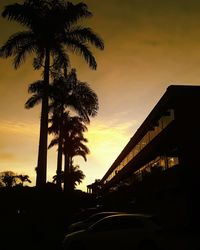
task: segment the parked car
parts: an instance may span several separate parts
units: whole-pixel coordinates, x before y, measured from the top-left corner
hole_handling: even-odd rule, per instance
[[[77,231],[88,228],[90,226],[99,220],[107,216],[121,213],[123,212],[109,211],[105,211],[103,212],[99,212],[92,215],[87,218],[87,219],[76,222],[71,224],[68,228],[67,233],[71,233]]]
[[[156,224],[152,216],[143,214],[117,214],[113,215],[107,216],[91,225],[89,228],[66,235],[63,242],[63,250],[100,250],[104,249],[115,250],[127,249],[136,250],[154,250],[159,249],[160,242],[159,241],[159,234],[160,226]]]

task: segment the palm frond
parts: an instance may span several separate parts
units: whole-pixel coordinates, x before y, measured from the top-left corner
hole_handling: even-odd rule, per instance
[[[79,147],[81,151],[82,150],[84,152],[86,153],[84,154],[89,154],[90,152],[89,148],[84,144],[83,143],[79,143]],[[84,140],[84,142],[87,142],[87,140]]]
[[[36,93],[38,94],[42,92],[44,88],[44,81],[40,80],[39,80],[37,81],[36,81],[32,83],[28,86],[28,93]]]
[[[96,70],[97,66],[96,60],[92,54],[92,53],[87,45],[81,42],[76,40],[77,39],[71,39],[67,38],[66,43],[65,45],[74,53],[83,57],[88,64],[90,68]]]
[[[25,108],[28,109],[32,108],[36,105],[40,103],[41,103],[42,99],[42,96],[41,96],[37,94],[32,96],[26,101],[25,106]]]
[[[76,87],[77,95],[80,96],[81,96],[80,102],[81,100],[81,106],[82,106],[86,109],[89,116],[94,116],[96,115],[99,108],[98,99],[98,98],[96,94],[90,87],[86,82],[80,82],[80,80]]]
[[[71,37],[71,38],[81,42],[84,43],[88,42],[95,46],[97,48],[103,50],[104,48],[104,43],[102,39],[99,35],[94,32],[93,31],[91,28],[87,27],[75,26],[77,27],[73,27],[68,33],[67,36]]]
[[[33,53],[35,50],[35,44],[33,43],[28,43],[30,44],[26,44],[20,47],[17,54],[15,55],[13,63],[14,64],[14,68],[17,69],[25,60],[27,55]]]
[[[34,34],[30,31],[24,31],[22,32],[18,32],[10,36],[6,43],[1,47],[0,52],[0,56],[6,58],[12,56],[13,56],[18,53],[18,50],[22,48],[21,47],[25,46],[30,43],[33,44],[34,38]]]
[[[32,12],[30,7],[26,4],[22,4],[14,3],[16,4],[6,5],[2,13],[2,17],[7,18],[9,20],[13,20],[25,26],[29,26],[31,22],[30,15],[31,17],[31,12]]]
[[[78,169],[80,168],[78,165],[74,166],[72,165],[70,170],[71,170],[69,174],[70,179],[74,189],[77,185],[78,184],[80,184],[85,177],[85,176],[82,170]]]
[[[61,124],[62,120],[61,122],[61,116],[60,112],[56,109],[57,110],[54,110],[52,115],[49,120],[49,121],[51,124],[51,125],[48,129],[49,134],[58,134],[60,129]]]
[[[58,144],[58,140],[59,140],[57,136],[56,138],[52,139],[48,147],[48,149],[49,149]]]
[[[36,0],[25,0],[23,4],[19,4],[17,3],[5,6],[5,7],[2,13],[2,17],[6,18],[11,21],[15,21],[22,25],[27,27],[33,30],[34,28],[40,24],[42,19],[44,16],[44,11],[48,10],[46,9],[47,5],[45,0],[44,1]]]
[[[63,15],[62,15],[65,22],[65,28],[67,28],[73,24],[77,23],[80,19],[83,19],[92,17],[92,13],[88,10],[88,8],[86,4],[81,2],[75,5],[69,2],[65,3],[64,3],[62,7],[63,13]]]
[[[80,156],[84,159],[85,163],[87,160],[85,152],[81,150],[77,150],[76,153],[75,151],[73,157],[78,156]]]

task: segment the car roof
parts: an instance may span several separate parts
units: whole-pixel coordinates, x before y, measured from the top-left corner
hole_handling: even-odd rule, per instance
[[[136,213],[132,213],[120,212],[122,213],[117,213],[106,217],[133,217],[137,218],[135,217],[140,218],[149,218],[153,216],[149,214]]]
[[[125,213],[118,213],[110,215],[107,216],[101,219],[92,225],[92,226],[100,222],[108,220],[114,218],[129,218],[127,217],[134,218],[140,218],[144,219],[146,218],[150,218],[153,216],[149,214],[135,213],[127,213],[123,212]]]
[[[117,211],[101,211],[103,212],[99,212],[91,215],[90,217],[94,217],[98,215],[106,215],[109,214],[107,215],[112,214],[110,215],[115,214],[121,214],[126,212],[121,211],[123,212]]]

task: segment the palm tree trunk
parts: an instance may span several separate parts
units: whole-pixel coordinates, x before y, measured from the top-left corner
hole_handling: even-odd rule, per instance
[[[64,173],[64,190],[65,192],[69,192],[69,171],[70,159],[69,155],[65,152],[65,158]]]
[[[70,155],[69,160],[69,174],[71,178],[70,177],[68,181],[69,185],[68,183],[69,186],[69,190],[71,191],[74,190],[73,185],[74,187],[72,177],[72,158]]]
[[[57,163],[57,179],[56,183],[59,189],[63,188],[62,187],[61,184],[62,186],[62,153],[63,137],[63,116],[64,110],[62,105],[61,110],[60,124],[59,139],[58,146]]]
[[[44,90],[44,94],[42,100],[42,106],[40,122],[40,135],[39,142],[38,157],[37,170],[36,168],[37,173],[36,182],[36,186],[39,187],[43,186],[46,182],[47,170],[47,153],[48,133],[48,98],[49,78],[49,73],[50,57],[50,53],[49,49],[46,49],[45,67],[44,70],[44,86],[45,86]]]
[[[62,140],[60,135],[59,140],[58,148],[57,161],[57,169],[56,174],[57,172],[57,177],[56,184],[59,189],[63,188],[62,187],[62,183],[61,185],[62,181],[61,179],[62,177]]]

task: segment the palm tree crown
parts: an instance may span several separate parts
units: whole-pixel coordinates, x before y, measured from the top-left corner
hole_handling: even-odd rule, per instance
[[[47,1],[43,0],[27,0],[22,4],[18,4],[18,3],[6,6],[2,13],[3,17],[17,22],[24,26],[27,30],[13,34],[2,47],[0,51],[0,55],[6,58],[14,55],[14,65],[17,69],[29,53],[35,53],[42,66],[42,64],[47,48],[55,59],[56,56],[58,61],[59,60],[63,61],[68,59],[65,49],[66,45],[67,50],[83,56],[91,68],[96,69],[97,64],[87,44],[89,43],[100,49],[104,49],[104,45],[102,39],[88,27],[82,27],[77,25],[77,22],[81,19],[91,17],[92,13],[88,9],[86,4],[80,3],[75,5],[69,2],[66,3],[60,0],[51,0]]]

